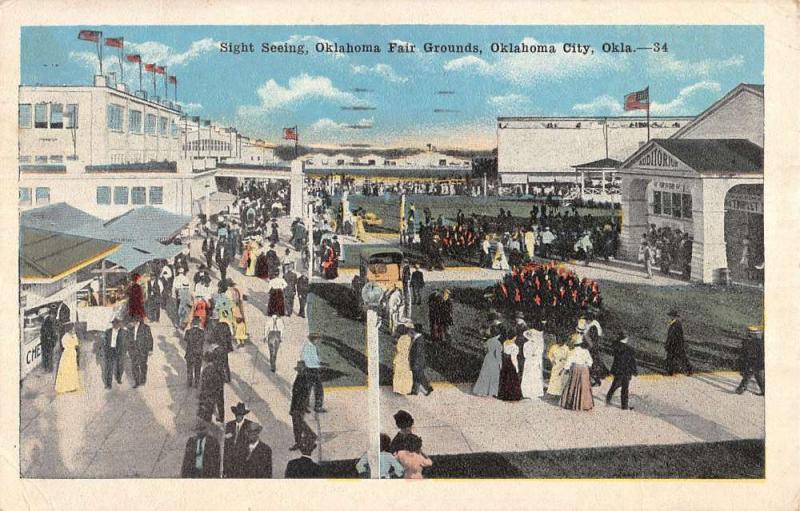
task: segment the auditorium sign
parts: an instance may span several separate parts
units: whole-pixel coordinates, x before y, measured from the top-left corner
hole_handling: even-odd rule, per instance
[[[728,193],[725,200],[725,209],[729,211],[738,211],[759,214],[763,214],[763,196],[759,195],[736,193]]]
[[[639,159],[637,166],[644,167],[662,169],[668,169],[675,170],[681,167],[680,163],[673,157],[665,151],[657,146],[653,146],[649,152]]]

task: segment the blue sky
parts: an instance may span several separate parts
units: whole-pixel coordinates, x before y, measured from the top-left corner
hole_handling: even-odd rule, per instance
[[[298,125],[302,144],[334,146],[344,143],[372,144],[377,147],[420,146],[491,148],[495,145],[495,117],[506,115],[620,115],[624,94],[650,85],[652,115],[697,114],[740,82],[763,83],[763,29],[755,26],[492,26],[383,25],[345,26],[136,26],[26,27],[22,29],[21,76],[22,84],[87,84],[98,67],[94,44],[76,39],[79,29],[103,30],[105,37],[125,37],[127,53],[140,53],[145,61],[168,66],[168,72],[179,77],[178,99],[189,113],[238,127],[242,133],[280,143],[281,127]],[[556,54],[507,54],[490,52],[491,42],[555,44]],[[325,54],[313,51],[316,42],[380,44],[382,53]],[[628,43],[637,48],[667,42],[668,52],[603,53],[603,42]],[[483,53],[424,53],[422,47],[425,42],[440,44],[476,44]],[[259,53],[261,42],[306,44],[308,55]],[[257,53],[220,53],[221,42],[253,42]],[[416,54],[387,53],[389,41],[404,41],[416,44]],[[592,45],[593,55],[564,54],[562,45],[569,42]],[[118,71],[115,48],[104,48],[104,71]],[[126,66],[125,79],[134,90],[138,88],[138,66]],[[145,72],[145,90],[152,90],[152,76]],[[346,110],[341,107],[368,106],[373,110]],[[163,96],[163,77],[159,77],[159,94]]]

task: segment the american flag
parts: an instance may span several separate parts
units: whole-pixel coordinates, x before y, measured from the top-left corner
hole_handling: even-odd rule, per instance
[[[645,88],[645,89],[631,93],[625,96],[624,103],[624,110],[627,111],[644,109],[649,111],[649,87]]]
[[[296,128],[284,128],[283,132],[284,136],[283,138],[286,140],[298,140],[297,132]]]
[[[103,33],[99,31],[86,30],[79,31],[78,39],[83,40],[94,42],[98,42]]]

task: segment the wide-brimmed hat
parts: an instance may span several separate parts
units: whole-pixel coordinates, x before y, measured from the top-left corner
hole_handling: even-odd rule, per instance
[[[411,427],[414,422],[412,415],[408,412],[404,410],[400,410],[394,414],[393,417],[398,428],[402,428]]]
[[[245,405],[244,403],[240,402],[237,405],[230,408],[234,415],[245,415],[249,413],[250,411]]]
[[[37,314],[40,316],[44,316],[49,314],[50,313],[50,309],[46,307],[43,307],[37,311]]]
[[[674,308],[673,308],[668,311],[667,315],[671,317],[677,317],[679,316],[679,312]]]
[[[542,336],[542,332],[535,329],[528,329],[523,332],[523,337],[528,340],[531,341],[541,337]]]
[[[246,427],[245,431],[250,432],[260,433],[263,429],[263,427],[259,424],[255,422],[249,422]]]
[[[583,332],[585,331],[587,326],[587,322],[585,318],[580,318],[577,324],[576,329],[577,332]]]

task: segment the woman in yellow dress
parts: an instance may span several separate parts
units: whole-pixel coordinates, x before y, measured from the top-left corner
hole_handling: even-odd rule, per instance
[[[248,337],[243,305],[240,291],[236,287],[235,283],[230,279],[228,279],[228,284],[227,295],[233,307],[233,334],[238,346],[244,345]]]
[[[66,331],[61,340],[63,351],[60,361],[55,383],[55,389],[58,394],[76,391],[80,390],[80,377],[78,367],[78,358],[77,351],[79,343],[75,330],[74,323],[67,323],[65,326]]]
[[[567,343],[563,341],[557,341],[548,349],[547,357],[550,361],[552,366],[548,386],[546,391],[547,395],[560,397],[562,393],[565,381],[566,369],[566,362],[570,353],[570,349]]]
[[[409,357],[412,340],[407,330],[408,324],[401,324],[397,327],[399,335],[397,341],[395,355],[393,361],[393,391],[398,394],[404,395],[409,394],[412,390],[413,377],[410,365],[410,361]]]
[[[355,219],[356,227],[356,237],[360,242],[366,242],[366,233],[364,225],[364,219],[362,215],[358,215]]]
[[[255,276],[255,271],[257,258],[260,253],[260,246],[258,242],[252,239],[250,247],[250,253],[249,260],[246,271],[246,276]]]

